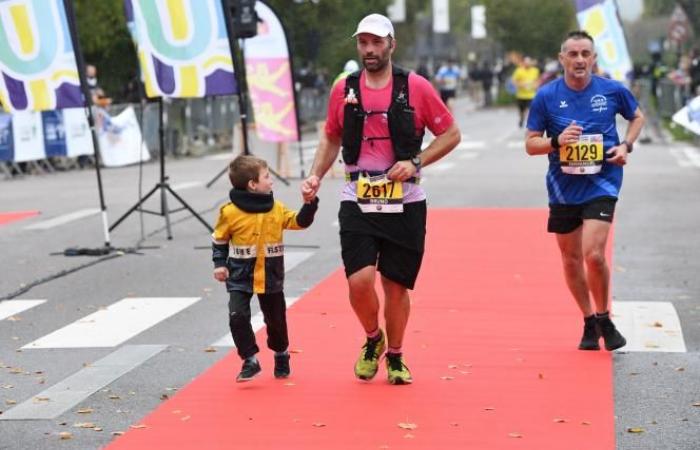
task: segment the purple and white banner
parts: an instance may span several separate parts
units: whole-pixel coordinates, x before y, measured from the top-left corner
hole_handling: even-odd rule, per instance
[[[612,0],[576,0],[577,18],[581,28],[589,33],[594,38],[598,64],[600,68],[614,79],[621,81],[629,81],[628,76],[633,69],[622,27],[618,17],[616,3]]]
[[[41,111],[84,106],[76,61],[63,0],[2,0],[0,4],[0,101],[6,111]]]
[[[127,24],[136,46],[147,97],[160,97],[183,98],[235,94],[237,90],[228,37],[221,0],[124,0]]]

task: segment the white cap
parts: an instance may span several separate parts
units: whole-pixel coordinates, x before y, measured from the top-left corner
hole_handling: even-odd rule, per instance
[[[347,72],[355,72],[360,69],[359,65],[355,60],[351,59],[346,62],[344,67],[344,71]]]
[[[355,37],[362,33],[369,33],[381,37],[394,36],[394,29],[390,20],[386,17],[380,14],[371,14],[363,18],[359,23],[356,32],[352,35]]]

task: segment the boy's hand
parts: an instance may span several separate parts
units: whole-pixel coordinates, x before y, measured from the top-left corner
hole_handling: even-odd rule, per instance
[[[311,175],[304,180],[301,185],[301,192],[305,203],[309,203],[315,198],[318,191],[320,187],[320,181],[319,177],[315,175]]]
[[[226,267],[219,267],[214,269],[214,277],[217,281],[224,282],[228,279],[229,273],[228,268]]]

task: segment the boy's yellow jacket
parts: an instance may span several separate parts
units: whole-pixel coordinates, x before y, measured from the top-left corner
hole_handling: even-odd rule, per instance
[[[213,259],[215,267],[228,267],[227,291],[237,290],[255,293],[275,293],[283,290],[284,276],[284,255],[283,230],[288,229],[296,230],[306,228],[312,223],[318,204],[318,199],[304,205],[298,213],[288,209],[279,201],[275,201],[271,194],[259,194],[233,189],[230,196],[232,201],[222,206],[212,235],[213,241]]]

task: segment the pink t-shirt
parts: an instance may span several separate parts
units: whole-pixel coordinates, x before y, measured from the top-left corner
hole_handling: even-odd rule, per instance
[[[415,126],[417,134],[423,134],[425,128],[429,129],[433,135],[441,135],[453,124],[453,117],[432,86],[426,79],[411,72],[408,79],[409,103],[415,110]],[[363,138],[389,137],[388,122],[386,112],[391,102],[393,77],[384,88],[374,89],[365,86],[365,71],[362,71],[360,78],[360,96],[363,109],[367,112],[380,111],[384,114],[368,114],[363,128]],[[389,139],[370,140],[362,140],[359,158],[356,165],[346,164],[346,172],[353,172],[358,170],[377,171],[388,170],[395,162],[392,145]],[[342,132],[345,102],[346,79],[336,83],[330,94],[325,132],[330,136],[342,138]],[[403,182],[404,203],[425,200],[425,193],[419,184]],[[350,182],[345,185],[341,196],[343,200],[356,201],[356,182]]]

